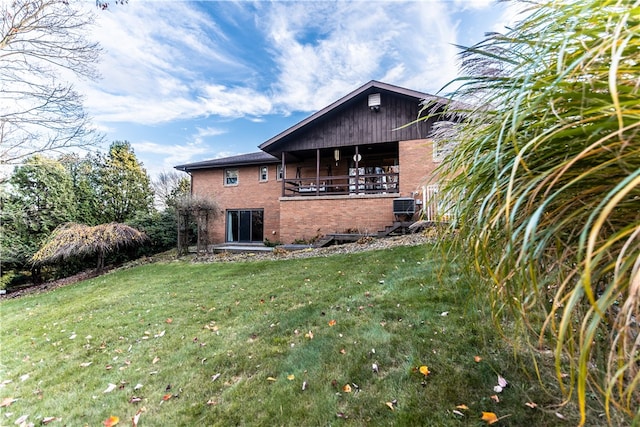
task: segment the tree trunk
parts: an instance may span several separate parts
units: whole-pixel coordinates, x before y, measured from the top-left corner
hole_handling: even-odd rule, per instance
[[[103,250],[99,250],[98,253],[98,257],[96,271],[97,273],[101,273],[104,269],[105,252]]]

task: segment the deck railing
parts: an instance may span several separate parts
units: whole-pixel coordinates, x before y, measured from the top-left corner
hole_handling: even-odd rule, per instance
[[[369,174],[325,176],[306,178],[285,179],[283,186],[283,197],[308,196],[346,195],[357,194],[390,194],[399,192],[399,173],[373,173]]]
[[[451,222],[455,217],[455,213],[453,204],[454,202],[445,199],[440,193],[440,185],[436,184],[423,186],[422,191],[423,199],[421,213],[421,218],[426,221],[431,222]]]

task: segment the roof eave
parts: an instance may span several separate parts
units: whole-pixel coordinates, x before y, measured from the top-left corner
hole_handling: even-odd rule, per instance
[[[272,164],[279,163],[279,159],[275,157],[271,158],[263,158],[247,160],[237,160],[225,161],[225,159],[218,159],[174,166],[174,169],[186,172],[207,169],[216,169],[232,167],[246,166]]]

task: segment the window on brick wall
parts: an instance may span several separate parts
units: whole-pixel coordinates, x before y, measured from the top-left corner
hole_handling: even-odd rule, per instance
[[[227,186],[234,186],[238,185],[239,179],[239,173],[238,169],[225,169],[224,174],[224,185]]]
[[[267,182],[268,180],[268,166],[261,166],[259,169],[259,181],[262,182]]]
[[[281,164],[278,164],[277,167],[277,181],[281,181],[282,180],[284,175],[283,174],[283,169]]]

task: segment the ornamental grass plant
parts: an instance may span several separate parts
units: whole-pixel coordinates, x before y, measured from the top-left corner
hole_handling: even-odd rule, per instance
[[[456,114],[464,121],[439,128],[439,137],[458,142],[440,170],[452,178],[445,191],[457,219],[459,248],[471,248],[472,256],[458,257],[484,281],[479,292],[486,292],[492,297],[492,313],[505,338],[515,342],[524,336],[532,355],[545,350],[554,351],[557,384],[566,402],[577,400],[581,414],[580,424],[587,423],[589,406],[604,405],[607,416],[602,422],[619,423],[612,415],[614,410],[624,413],[628,423],[640,423],[640,106],[640,3],[636,1],[589,0],[526,2],[522,20],[505,34],[490,33],[484,41],[462,51],[463,74],[456,82],[455,98],[466,101],[466,106],[455,104]]]

